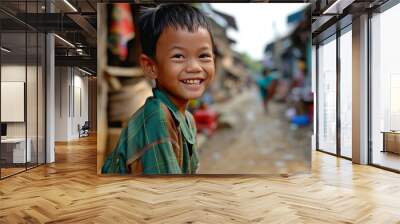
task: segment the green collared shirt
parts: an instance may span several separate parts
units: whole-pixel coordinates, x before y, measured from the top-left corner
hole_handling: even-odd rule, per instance
[[[158,89],[153,89],[153,97],[147,98],[145,103],[130,119],[127,126],[122,131],[117,146],[107,158],[102,168],[102,173],[120,173],[124,174],[128,173],[141,174],[195,174],[198,164],[198,154],[196,146],[196,129],[193,117],[187,110],[183,115],[168,97],[166,93]],[[162,106],[166,105],[174,121],[176,129],[168,128],[168,116]],[[132,170],[131,164],[140,162],[141,173],[136,173]],[[174,140],[173,136],[179,136],[178,141]]]

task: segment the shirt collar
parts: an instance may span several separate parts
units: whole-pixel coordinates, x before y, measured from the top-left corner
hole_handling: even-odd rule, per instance
[[[196,133],[194,133],[195,128],[193,126],[192,128],[192,123],[188,120],[191,118],[187,115],[187,111],[186,110],[184,115],[179,111],[177,107],[169,98],[166,92],[157,88],[153,88],[153,93],[154,97],[158,99],[164,103],[172,113],[173,117],[178,121],[178,125],[183,134],[183,135],[187,141],[191,144],[195,144],[195,137]]]

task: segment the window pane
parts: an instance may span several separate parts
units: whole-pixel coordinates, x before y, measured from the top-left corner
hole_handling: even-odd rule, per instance
[[[319,56],[318,61],[319,65],[318,70],[318,111],[319,115],[318,124],[318,148],[321,150],[333,153],[336,153],[336,43],[335,39],[319,47],[318,52]]]
[[[398,21],[400,21],[400,3],[392,8],[380,14],[374,15],[371,21],[372,29],[372,78],[371,82],[372,88],[372,109],[371,113],[372,117],[372,163],[398,170],[400,170],[400,112],[399,108],[400,82],[400,64],[398,60],[398,52],[400,52],[400,45],[398,41],[400,38],[400,34],[395,27],[398,27]]]
[[[30,157],[31,157],[28,161],[28,168],[33,167],[37,165],[37,129],[37,97],[38,99],[37,92],[37,83],[38,79],[37,75],[38,71],[37,65],[38,59],[37,44],[38,46],[37,40],[38,40],[36,32],[28,32],[27,35],[28,40],[27,41],[28,54],[27,69],[27,83],[26,81],[27,89],[26,101],[27,105],[26,109],[27,111],[27,139],[30,145]]]
[[[42,164],[45,163],[45,68],[44,70],[45,64],[45,56],[46,58],[45,49],[45,36],[43,33],[39,33],[38,53],[39,60],[38,67],[38,164]]]
[[[341,155],[351,158],[352,156],[352,32],[350,31],[343,34],[340,38],[340,96],[340,109],[341,131]]]
[[[1,122],[3,126],[3,130],[1,144],[1,168],[2,178],[25,170],[26,161],[30,161],[30,141],[27,145],[26,136],[25,103],[26,79],[26,32],[3,32],[1,35],[1,48],[7,50],[1,50],[1,104],[0,108],[1,112]]]

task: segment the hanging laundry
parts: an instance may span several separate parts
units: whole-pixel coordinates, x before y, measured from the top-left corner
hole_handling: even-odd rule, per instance
[[[120,60],[123,61],[128,57],[128,42],[135,37],[135,29],[134,24],[133,17],[130,4],[126,3],[115,3],[112,7],[110,28],[109,31],[108,47],[111,51],[115,55],[119,56]]]

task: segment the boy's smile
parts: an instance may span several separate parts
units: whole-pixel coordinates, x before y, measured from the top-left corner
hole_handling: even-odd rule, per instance
[[[192,32],[180,28],[176,29],[172,27],[167,27],[161,34],[157,42],[155,60],[155,70],[157,83],[157,87],[166,91],[173,102],[181,109],[185,109],[188,100],[201,97],[207,87],[214,77],[215,69],[214,58],[211,37],[208,31],[201,27]]]

